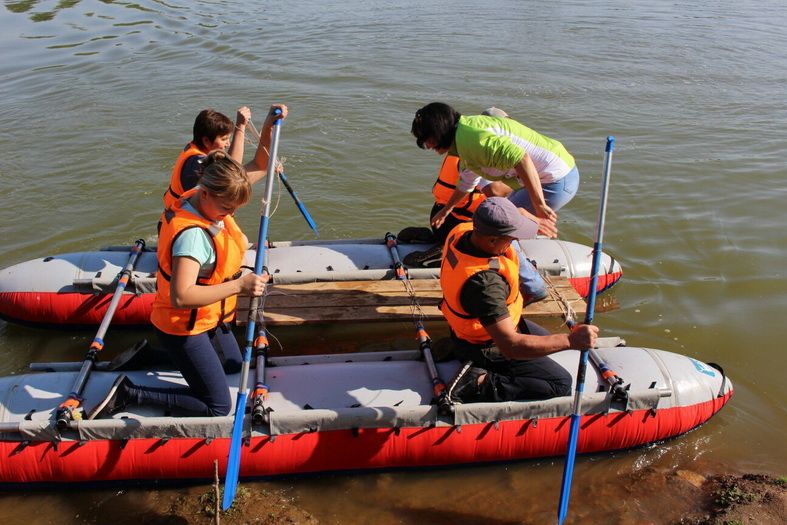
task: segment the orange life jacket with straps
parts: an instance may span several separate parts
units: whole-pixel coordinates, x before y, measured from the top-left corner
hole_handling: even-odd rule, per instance
[[[192,157],[198,155],[203,156],[207,154],[190,141],[179,155],[173,168],[168,189],[163,196],[163,202],[165,210],[173,206],[177,200],[181,198],[186,191],[182,184],[181,173],[184,165],[187,160]]]
[[[446,155],[442,164],[438,177],[433,186],[432,193],[437,204],[445,205],[455,190],[459,177],[459,157]],[[451,213],[460,221],[469,221],[472,217],[473,212],[484,199],[485,195],[475,187],[472,192],[467,194],[454,208]]]
[[[152,306],[151,321],[157,328],[166,333],[174,335],[192,335],[205,332],[223,323],[232,321],[235,315],[236,299],[234,295],[216,303],[193,309],[174,308],[171,303],[172,247],[178,236],[184,231],[191,228],[201,228],[206,231],[212,241],[216,257],[214,272],[209,277],[197,279],[197,285],[210,286],[234,279],[240,276],[240,269],[245,252],[244,236],[232,216],[224,216],[224,227],[220,228],[211,222],[184,209],[182,203],[197,191],[197,188],[188,191],[170,208],[164,211],[157,252],[158,263],[157,282],[157,292]]]
[[[472,223],[468,222],[457,226],[450,232],[444,245],[440,279],[443,296],[441,310],[454,334],[461,339],[473,343],[481,344],[491,341],[490,336],[478,318],[470,316],[461,306],[460,296],[463,288],[468,279],[479,272],[487,270],[495,270],[506,280],[510,289],[506,299],[510,320],[515,328],[519,323],[523,309],[523,299],[519,291],[519,261],[516,251],[510,246],[504,255],[479,258],[457,250],[457,244],[466,233],[472,231]]]

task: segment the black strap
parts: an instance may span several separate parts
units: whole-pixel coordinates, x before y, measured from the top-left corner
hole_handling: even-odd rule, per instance
[[[177,193],[173,190],[172,186],[170,185],[168,188],[168,193],[176,199],[180,199],[182,195]]]
[[[159,272],[166,281],[170,282],[171,280],[171,276],[167,273],[164,271],[160,265],[158,265],[158,270]]]
[[[456,207],[450,212],[453,214],[462,219],[470,220],[473,216],[472,212],[468,211],[467,208],[470,204],[469,202],[468,205],[464,207]]]
[[[471,316],[466,314],[462,314],[458,312],[450,306],[447,301],[446,302],[444,297],[440,304],[441,311],[443,306],[447,307],[454,315],[463,319],[477,319],[477,317]]]
[[[725,390],[727,379],[726,375],[723,369],[719,364],[711,362],[706,363],[720,372],[722,376],[722,381],[719,392],[717,393],[717,397],[723,397]]]
[[[191,310],[188,324],[187,325],[187,330],[189,331],[193,330],[196,324],[198,309],[199,308],[195,308]]]
[[[456,189],[456,185],[450,184],[446,182],[439,178],[438,178],[435,183],[436,185],[440,185],[449,189]]]

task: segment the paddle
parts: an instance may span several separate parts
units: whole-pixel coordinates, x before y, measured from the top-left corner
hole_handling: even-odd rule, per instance
[[[562,525],[567,515],[578,439],[581,419],[581,400],[584,389],[585,376],[590,349],[582,349],[580,356],[577,374],[575,395],[572,412],[567,452],[563,474],[558,512],[558,525]],[[591,324],[593,320],[597,290],[596,290],[599,268],[601,259],[604,227],[612,153],[614,149],[614,136],[607,136],[606,153],[601,188],[601,192],[592,261],[590,287],[585,320],[585,324]]]
[[[449,415],[453,413],[454,409],[447,392],[445,384],[439,376],[431,351],[432,341],[422,324],[424,315],[416,296],[412,283],[399,255],[396,236],[388,231],[385,236],[385,241],[394,263],[394,268],[397,279],[402,281],[411,299],[411,305],[417,338],[419,342],[419,348],[426,364],[430,379],[433,385],[433,393],[438,404],[438,414],[443,415]]]
[[[121,297],[130,279],[133,269],[140,254],[146,245],[144,239],[138,239],[131,249],[127,263],[118,276],[118,282],[114,291],[111,301],[88,351],[68,398],[61,403],[56,411],[56,424],[58,429],[62,431],[68,428],[70,421],[79,418],[77,410],[82,404],[82,393],[98,354],[104,347],[104,338],[118,305]]]
[[[629,398],[628,391],[630,385],[625,385],[625,380],[616,373],[593,348],[588,350],[590,361],[598,370],[603,380],[608,384],[611,397],[612,400],[624,403],[624,407],[627,407]],[[571,320],[567,320],[566,323],[570,330],[577,324]]]
[[[243,426],[247,398],[248,394],[247,389],[248,376],[255,332],[255,323],[260,300],[258,296],[251,299],[246,334],[246,346],[244,352],[232,432],[230,449],[225,480],[225,485],[222,508],[225,512],[232,505],[236,492],[240,468]],[[256,275],[262,275],[269,221],[270,205],[272,195],[273,181],[276,175],[275,169],[279,137],[281,128],[281,118],[274,121],[263,203],[263,211],[261,215],[254,271]],[[280,110],[276,109],[276,115],[281,115]]]
[[[590,361],[594,364],[601,374],[602,378],[609,384],[612,400],[624,402],[627,407],[628,399],[628,391],[626,386],[624,386],[625,380],[612,369],[608,365],[595,350],[589,350]]]
[[[590,361],[598,370],[602,377],[609,387],[612,400],[622,402],[627,406],[628,402],[628,386],[624,385],[625,381],[612,369],[594,349],[589,349],[589,355]],[[566,323],[570,330],[576,325],[573,319],[566,319]]]
[[[279,177],[282,182],[295,202],[299,210],[310,227],[314,232],[316,237],[319,237],[317,226],[303,203],[300,199],[295,191],[289,183],[288,180],[283,171],[279,173]]]
[[[254,389],[252,392],[252,423],[259,425],[264,423],[267,413],[264,403],[267,399],[269,390],[265,382],[265,365],[269,347],[269,343],[262,319],[261,318],[254,343],[256,358],[256,381]]]
[[[317,226],[306,208],[304,203],[301,201],[296,192],[289,183],[288,180],[283,171],[279,173],[279,177],[282,182],[295,202],[299,210],[310,227],[314,232],[316,237],[319,237]],[[253,122],[250,119],[248,123],[258,142],[260,135],[254,126]]]

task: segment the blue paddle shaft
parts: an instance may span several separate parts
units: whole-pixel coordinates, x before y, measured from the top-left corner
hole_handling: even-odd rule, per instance
[[[567,515],[581,420],[581,400],[585,384],[585,377],[589,353],[589,349],[583,349],[580,354],[577,374],[575,396],[572,411],[566,459],[564,467],[558,511],[558,525],[562,525]],[[585,320],[585,324],[590,324],[593,320],[597,290],[597,280],[600,263],[608,192],[612,153],[614,149],[614,136],[608,136],[607,141],[598,217],[596,227],[590,286]]]
[[[289,183],[287,178],[283,172],[279,172],[279,177],[293,199],[300,212],[310,227],[314,232],[316,236],[319,236],[317,226],[303,203],[296,192]]]
[[[232,505],[236,491],[239,475],[245,407],[248,394],[248,377],[259,299],[254,297],[249,313],[246,334],[246,346],[243,356],[243,361],[235,410],[230,450],[228,460],[222,508],[225,512]],[[267,170],[267,174],[263,204],[263,211],[261,215],[254,269],[255,274],[261,275],[266,252],[265,241],[267,239],[273,183],[281,125],[281,119],[277,119],[273,125],[273,133]],[[280,110],[276,109],[276,114],[281,115]]]

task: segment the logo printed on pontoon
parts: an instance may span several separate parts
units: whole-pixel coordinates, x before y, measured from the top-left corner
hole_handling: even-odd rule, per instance
[[[692,358],[688,358],[694,365],[698,372],[705,374],[711,377],[715,377],[717,374],[703,363]]]

